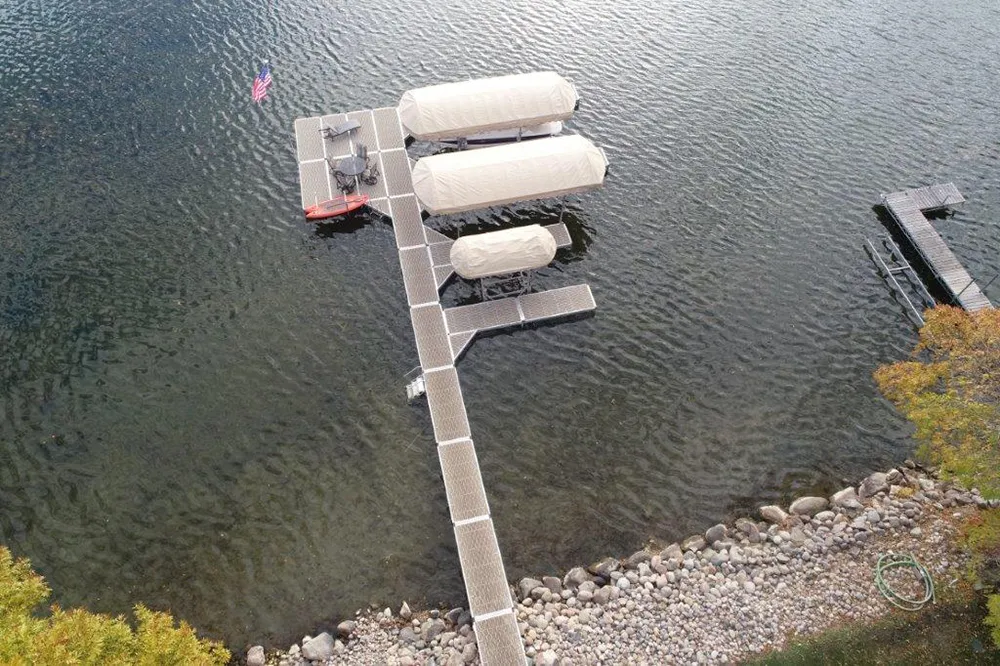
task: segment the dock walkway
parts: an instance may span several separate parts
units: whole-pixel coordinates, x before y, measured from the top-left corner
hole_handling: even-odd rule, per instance
[[[964,198],[953,183],[948,183],[901,191],[881,196],[883,203],[916,249],[927,266],[950,295],[953,301],[968,311],[976,311],[993,306],[924,215],[924,211],[940,210],[965,202]]]
[[[527,661],[478,462],[455,362],[479,331],[531,322],[592,310],[596,307],[590,288],[580,285],[446,309],[440,303],[439,291],[454,273],[449,259],[452,240],[423,224],[419,202],[414,194],[410,161],[405,148],[402,126],[395,108],[376,109],[295,120],[295,129],[303,207],[339,195],[327,164],[352,155],[357,144],[367,145],[369,158],[376,160],[382,176],[374,186],[358,181],[358,192],[370,195],[369,205],[392,218],[397,248],[442,474],[481,662],[487,666],[521,666]],[[358,130],[332,140],[323,138],[320,129],[335,126],[351,119],[360,122]],[[562,223],[547,226],[561,248],[570,244],[569,234]]]

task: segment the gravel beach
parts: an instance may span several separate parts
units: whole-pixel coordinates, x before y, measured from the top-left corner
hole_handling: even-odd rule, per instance
[[[788,507],[761,506],[758,520],[740,518],[731,525],[716,525],[679,543],[641,550],[623,559],[608,557],[587,567],[574,567],[560,577],[525,578],[510,586],[529,662],[544,666],[595,664],[727,664],[771,648],[780,648],[790,636],[814,633],[848,621],[869,621],[886,615],[894,609],[876,590],[873,571],[880,554],[910,552],[932,573],[938,591],[958,582],[968,558],[955,543],[956,523],[970,513],[998,503],[983,499],[976,489],[968,490],[940,481],[908,460],[905,466],[869,476],[856,487],[846,488],[829,497],[800,497]],[[464,609],[412,611],[405,603],[395,609],[367,610],[316,637],[306,637],[287,651],[270,654],[255,646],[247,653],[250,666],[386,665],[432,664],[450,666],[479,663],[471,617]],[[916,595],[918,580],[912,569],[895,569],[889,582],[900,591]]]

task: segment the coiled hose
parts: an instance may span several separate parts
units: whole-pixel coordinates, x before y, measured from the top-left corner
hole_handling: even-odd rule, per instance
[[[909,553],[894,553],[890,552],[880,556],[876,565],[875,580],[876,586],[884,597],[891,603],[901,609],[909,611],[919,611],[926,603],[935,601],[935,596],[933,580],[928,570]],[[915,568],[924,586],[924,595],[922,599],[911,599],[898,593],[890,587],[883,577],[883,573],[895,567],[911,567]]]

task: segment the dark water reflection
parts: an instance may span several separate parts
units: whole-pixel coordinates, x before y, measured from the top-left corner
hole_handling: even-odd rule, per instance
[[[210,633],[235,642],[265,639],[283,643],[368,603],[461,603],[463,591],[426,410],[403,400],[403,375],[417,363],[390,227],[374,219],[341,234],[302,222],[291,123],[298,116],[392,104],[409,87],[468,77],[553,67],[576,83],[585,101],[572,126],[605,146],[613,167],[604,191],[572,199],[567,214],[576,244],[538,278],[543,288],[588,281],[600,306],[596,316],[559,326],[498,334],[476,342],[461,364],[464,391],[509,576],[553,572],[604,554],[630,552],[650,536],[672,539],[801,489],[824,489],[907,456],[913,448],[903,423],[873,389],[871,370],[908,350],[915,335],[863,254],[862,238],[882,228],[871,207],[881,191],[953,179],[970,200],[954,217],[934,222],[973,274],[986,280],[997,270],[998,42],[1000,11],[995,3],[737,3],[491,3],[363,3],[304,0],[127,3],[19,0],[0,6],[0,43],[4,48],[0,167],[0,529],[4,543],[33,559],[63,602],[119,613],[138,601],[172,610]],[[431,221],[445,233],[553,218],[558,207],[540,204]],[[249,103],[249,85],[263,56],[275,63],[272,98],[260,108]]]

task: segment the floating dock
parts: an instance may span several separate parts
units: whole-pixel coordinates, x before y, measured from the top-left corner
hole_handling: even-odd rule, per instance
[[[945,209],[965,202],[964,198],[953,183],[948,183],[901,191],[881,196],[883,203],[941,285],[947,290],[952,300],[969,312],[994,307],[958,260],[923,213]]]
[[[303,207],[340,195],[327,164],[352,155],[357,144],[367,145],[369,158],[375,160],[383,177],[372,186],[358,180],[358,192],[370,195],[370,206],[392,218],[397,249],[455,537],[481,662],[487,666],[519,666],[527,663],[512,599],[479,467],[455,363],[478,332],[595,310],[596,306],[589,285],[579,285],[452,308],[441,307],[439,292],[453,274],[450,258],[451,239],[425,226],[412,183],[412,164],[405,149],[403,130],[396,108],[376,109],[295,120],[295,129]],[[359,121],[359,129],[330,141],[319,131],[350,120]],[[571,244],[567,228],[561,223],[547,226],[560,247]]]

